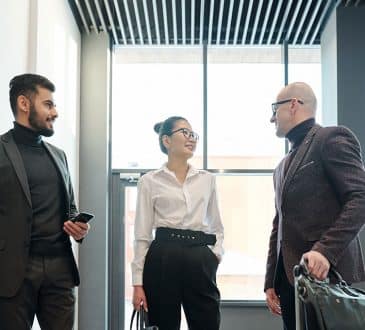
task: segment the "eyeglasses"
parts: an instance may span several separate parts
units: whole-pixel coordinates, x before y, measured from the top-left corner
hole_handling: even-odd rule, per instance
[[[194,141],[198,141],[199,137],[199,135],[195,132],[188,130],[190,129],[184,128],[180,128],[176,130],[171,132],[169,135],[170,136],[176,133],[181,132],[182,132],[184,136],[186,139],[190,139]]]
[[[303,101],[296,98],[289,98],[291,99],[287,99],[276,102],[271,104],[273,115],[274,116],[276,116],[277,111],[280,105],[283,104],[290,102],[293,100],[295,100],[299,103],[303,105],[304,103]]]

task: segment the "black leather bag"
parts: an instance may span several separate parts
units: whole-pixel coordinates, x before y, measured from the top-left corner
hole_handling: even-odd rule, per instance
[[[130,330],[133,330],[134,320],[136,320],[135,325],[135,330],[158,330],[158,327],[156,326],[150,326],[149,324],[148,317],[148,313],[141,307],[140,311],[134,310],[133,311],[130,324]]]
[[[309,324],[309,329],[332,330],[365,330],[365,291],[350,286],[345,282],[337,271],[331,268],[330,273],[332,273],[336,283],[334,284],[330,283],[328,278],[323,281],[319,281],[310,276],[305,266],[302,262],[300,265],[294,267],[296,304],[296,308],[297,330],[306,329],[301,322],[305,321],[305,315],[306,311],[314,312],[317,320],[317,325]]]

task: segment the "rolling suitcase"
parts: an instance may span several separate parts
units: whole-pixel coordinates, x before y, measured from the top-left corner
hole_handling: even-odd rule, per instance
[[[330,273],[334,276],[335,284],[330,283],[329,279],[322,281],[317,280],[310,276],[308,271],[304,262],[294,267],[296,326],[296,330],[365,330],[365,291],[350,286],[344,281],[339,273],[331,267]]]

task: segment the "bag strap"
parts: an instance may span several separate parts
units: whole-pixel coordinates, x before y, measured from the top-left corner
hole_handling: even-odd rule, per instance
[[[136,319],[136,330],[144,330],[151,329],[158,330],[158,327],[149,325],[148,313],[143,309],[143,307],[142,305],[140,310],[133,310],[133,312],[131,318],[130,326],[130,330],[133,330],[133,325],[135,317]]]
[[[130,330],[132,330],[134,318],[135,318],[136,310],[133,310],[130,323]]]
[[[136,330],[143,329],[140,325],[140,321],[142,318],[140,316],[140,311],[134,309],[132,313],[130,324],[130,330],[132,330],[135,317],[136,317],[136,328],[137,326]]]

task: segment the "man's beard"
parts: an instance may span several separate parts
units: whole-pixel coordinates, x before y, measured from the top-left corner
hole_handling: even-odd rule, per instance
[[[38,115],[34,106],[34,104],[31,104],[30,107],[29,119],[29,123],[33,130],[38,133],[38,134],[43,136],[48,137],[52,136],[54,133],[54,132],[53,128],[48,128],[43,126],[41,122],[39,120]]]

